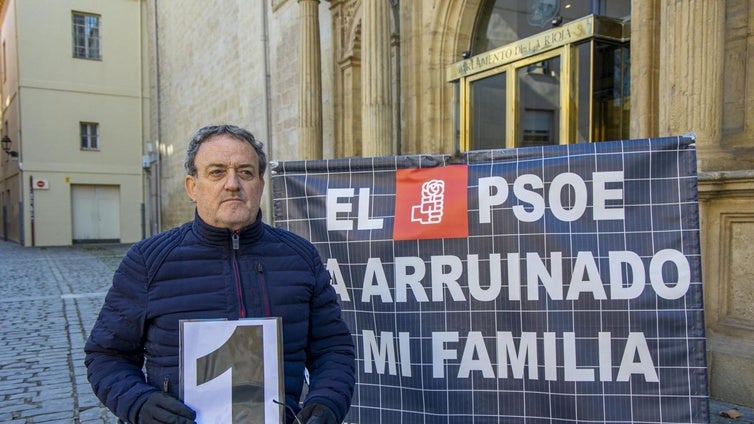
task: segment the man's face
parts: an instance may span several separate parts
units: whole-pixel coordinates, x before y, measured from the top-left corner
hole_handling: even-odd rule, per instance
[[[255,221],[259,210],[264,186],[263,176],[259,172],[259,159],[253,147],[250,143],[225,135],[218,135],[208,139],[200,145],[195,158],[197,177],[187,176],[185,180],[186,191],[191,199],[196,203],[199,216],[207,223],[216,227],[238,230]]]

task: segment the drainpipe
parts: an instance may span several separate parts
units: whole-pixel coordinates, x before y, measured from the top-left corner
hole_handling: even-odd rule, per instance
[[[271,111],[271,75],[269,45],[269,25],[268,18],[267,1],[262,1],[263,36],[262,34],[263,51],[265,75],[264,74],[265,104],[266,128],[265,141],[267,145],[267,153],[268,161],[274,159]],[[268,222],[274,223],[272,200],[273,199],[271,185],[266,191],[267,209],[269,212]],[[268,165],[267,170],[268,176],[267,180],[271,182],[271,170]]]
[[[31,247],[35,247],[35,215],[34,194],[33,177],[30,173],[29,178],[29,188],[30,192],[29,197],[29,205],[30,223],[31,243]]]
[[[15,59],[16,69],[16,85],[15,90],[17,114],[16,115],[16,122],[18,145],[18,178],[19,200],[19,243],[25,247],[25,220],[24,216],[25,212],[23,209],[25,193],[23,179],[24,175],[23,164],[23,140],[21,96],[20,76],[22,72],[20,68],[19,49],[20,38],[18,32],[18,17],[17,2],[13,2],[15,22],[14,23],[15,31],[16,55]],[[33,212],[33,193],[30,186],[30,200],[32,204],[29,209]],[[32,228],[31,246],[34,246],[33,223]]]
[[[156,162],[155,167],[155,183],[156,199],[154,203],[157,225],[155,233],[162,232],[161,207],[161,163],[162,149],[160,143],[162,132],[161,122],[160,79],[159,42],[158,5],[158,0],[153,0],[154,8],[154,40],[153,44],[154,48],[155,72],[155,92],[157,139],[155,143]]]

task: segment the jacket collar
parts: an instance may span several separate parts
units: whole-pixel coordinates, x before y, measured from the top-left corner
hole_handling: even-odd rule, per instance
[[[216,227],[209,224],[202,220],[195,210],[195,215],[192,228],[199,238],[209,243],[219,245],[229,245],[231,242],[233,231],[229,229]],[[239,240],[241,244],[249,244],[259,239],[264,231],[264,225],[262,221],[262,215],[260,210],[255,221],[249,225],[243,228],[239,232]]]

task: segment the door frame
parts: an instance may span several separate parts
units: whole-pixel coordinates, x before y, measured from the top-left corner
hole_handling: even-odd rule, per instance
[[[473,117],[470,98],[472,82],[506,71],[506,127],[505,142],[501,147],[516,148],[521,128],[515,124],[519,121],[518,112],[518,89],[516,83],[516,70],[537,62],[559,56],[561,60],[559,139],[560,144],[566,144],[575,139],[578,123],[578,107],[591,108],[591,102],[586,105],[579,105],[577,101],[580,87],[578,79],[578,45],[583,41],[597,38],[612,41],[625,42],[629,40],[630,24],[618,19],[594,15],[590,15],[564,25],[452,64],[446,70],[446,80],[457,85],[457,125],[458,145],[461,151],[469,150],[472,144],[470,129]],[[591,78],[587,86],[581,88],[591,90]]]

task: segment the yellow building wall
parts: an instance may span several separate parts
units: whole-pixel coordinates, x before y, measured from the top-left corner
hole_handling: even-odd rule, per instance
[[[14,141],[13,148],[19,152],[17,166],[18,178],[12,182],[6,178],[5,185],[15,192],[23,205],[23,234],[18,237],[27,246],[67,245],[72,243],[72,210],[70,184],[106,184],[120,187],[120,242],[133,242],[142,239],[142,205],[145,201],[142,165],[142,147],[149,132],[148,109],[149,77],[143,55],[143,11],[141,2],[132,0],[28,1],[9,0],[5,5],[2,36],[6,44],[7,76],[3,89],[3,129]],[[73,11],[100,16],[101,60],[73,58],[72,17]],[[99,123],[99,150],[89,151],[80,148],[80,122]],[[30,191],[30,177],[49,180],[49,189]]]

